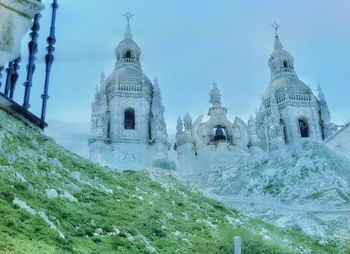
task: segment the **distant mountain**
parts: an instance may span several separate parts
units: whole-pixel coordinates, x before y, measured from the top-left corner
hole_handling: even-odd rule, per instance
[[[89,158],[88,140],[90,137],[90,122],[80,123],[68,123],[56,120],[48,121],[48,128],[44,130],[46,135],[53,138],[57,143],[72,152],[82,156],[86,158]]]

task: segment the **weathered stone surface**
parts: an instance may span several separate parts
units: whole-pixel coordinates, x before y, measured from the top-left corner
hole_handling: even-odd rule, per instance
[[[21,42],[23,38],[26,33],[30,28],[32,24],[32,20],[36,14],[43,10],[44,6],[43,4],[36,0],[0,0],[0,66],[2,66],[18,57],[20,53]]]
[[[331,136],[326,140],[326,145],[328,146],[334,150],[346,156],[350,159],[350,123],[348,123],[348,124],[339,130]]]

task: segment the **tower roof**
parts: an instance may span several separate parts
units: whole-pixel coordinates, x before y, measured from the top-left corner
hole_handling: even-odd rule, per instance
[[[294,59],[290,53],[286,50],[283,47],[283,45],[278,34],[278,29],[281,27],[275,21],[271,26],[273,27],[275,31],[274,50],[271,55],[269,59],[268,64],[271,70],[271,80],[281,76],[295,76],[296,78],[296,74],[294,70]]]
[[[126,29],[125,31],[123,40],[119,43],[115,51],[116,59],[116,67],[120,66],[124,66],[126,64],[130,65],[130,64],[138,66],[140,66],[140,63],[141,49],[133,39],[133,37],[130,26],[130,20],[134,15],[129,12],[127,12],[124,16],[126,17],[127,21]]]
[[[299,79],[294,69],[294,58],[288,51],[284,49],[278,33],[280,26],[275,22],[271,25],[274,29],[275,34],[274,39],[274,49],[268,61],[269,66],[271,71],[271,78],[269,86],[263,95],[264,100],[271,96],[271,91],[274,91],[276,98],[280,95],[286,93],[307,94],[311,92],[310,88],[303,82]]]

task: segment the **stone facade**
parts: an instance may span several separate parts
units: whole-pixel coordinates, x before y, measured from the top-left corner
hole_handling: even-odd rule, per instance
[[[183,173],[190,174],[201,169],[205,170],[211,165],[230,162],[235,156],[240,155],[244,156],[248,154],[249,150],[249,143],[256,140],[256,132],[252,131],[253,128],[250,126],[251,131],[241,118],[236,117],[234,121],[230,121],[226,116],[227,110],[221,103],[221,94],[215,82],[209,95],[210,99],[209,102],[213,105],[209,108],[208,115],[208,119],[204,122],[202,114],[193,122],[188,112],[182,120],[180,116],[177,123],[176,143],[173,148],[177,151],[178,157],[179,167]]]
[[[157,160],[166,160],[169,147],[167,140],[168,136],[163,115],[164,111],[158,80],[155,78],[153,84],[143,72],[140,63],[141,50],[132,37],[129,24],[128,23],[124,38],[119,44],[115,51],[116,59],[115,70],[106,78],[103,74],[101,77],[101,84],[96,90],[95,99],[92,105],[91,123],[92,137],[89,142],[90,156],[93,161],[118,169],[143,169],[150,166]]]

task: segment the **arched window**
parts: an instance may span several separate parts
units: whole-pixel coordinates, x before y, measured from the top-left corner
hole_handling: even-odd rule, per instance
[[[303,119],[300,119],[298,120],[300,132],[302,138],[306,138],[309,137],[309,127],[307,121]]]
[[[218,125],[216,126],[215,126],[213,130],[214,134],[214,141],[216,141],[227,140],[227,137],[225,127],[221,126],[222,125]]]
[[[135,110],[131,108],[129,108],[124,111],[124,128],[127,129],[135,129]]]
[[[132,57],[131,52],[131,50],[127,50],[125,56],[125,58],[131,58]]]
[[[283,61],[283,66],[284,68],[288,68],[288,61],[286,60]]]

